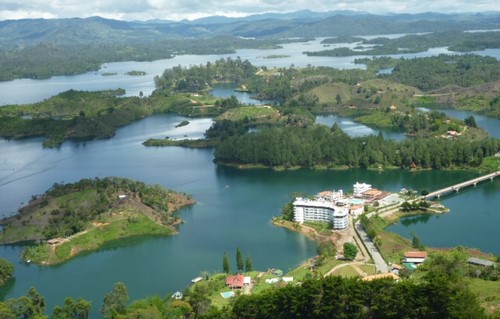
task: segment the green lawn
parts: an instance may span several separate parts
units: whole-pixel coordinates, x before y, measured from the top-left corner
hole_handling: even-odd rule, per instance
[[[343,277],[360,277],[360,274],[351,266],[346,266],[336,270],[333,274],[334,275],[340,276]]]
[[[500,317],[500,281],[488,281],[480,279],[468,279],[470,286],[472,290],[478,297],[478,299],[482,306],[486,309],[488,313],[495,314]]]

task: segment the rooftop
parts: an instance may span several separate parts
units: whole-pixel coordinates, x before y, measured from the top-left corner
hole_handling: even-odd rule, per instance
[[[427,258],[427,252],[423,251],[407,251],[409,252],[405,252],[404,255],[407,258]]]
[[[474,257],[471,257],[466,261],[471,264],[486,266],[487,267],[496,266],[496,264],[492,261],[484,259],[482,259]]]
[[[229,276],[226,280],[226,285],[230,287],[231,288],[242,288],[244,285],[244,276],[240,274],[232,276]]]

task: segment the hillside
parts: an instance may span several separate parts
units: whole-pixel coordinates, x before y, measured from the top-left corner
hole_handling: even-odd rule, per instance
[[[17,215],[1,220],[0,224],[5,227],[0,234],[0,243],[4,244],[35,241],[48,243],[28,248],[23,255],[25,260],[46,264],[52,264],[64,261],[82,251],[97,249],[107,242],[126,237],[141,235],[170,235],[176,232],[173,226],[179,223],[180,219],[172,214],[183,206],[194,204],[194,200],[190,197],[156,185],[150,186],[138,181],[115,177],[99,179],[83,179],[76,183],[64,184],[56,184],[43,195],[33,196],[29,203],[20,209]]]

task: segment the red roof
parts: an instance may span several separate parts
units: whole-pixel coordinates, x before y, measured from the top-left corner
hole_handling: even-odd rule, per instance
[[[427,258],[427,252],[423,251],[407,251],[409,252],[405,252],[405,254],[404,254],[406,258]]]
[[[244,285],[244,276],[240,274],[233,276],[229,276],[226,280],[226,285],[230,287],[231,288],[242,288]]]

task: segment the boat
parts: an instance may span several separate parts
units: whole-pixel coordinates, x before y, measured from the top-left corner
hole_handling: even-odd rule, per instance
[[[204,277],[197,277],[191,280],[192,283],[196,283],[204,279],[202,278]]]

